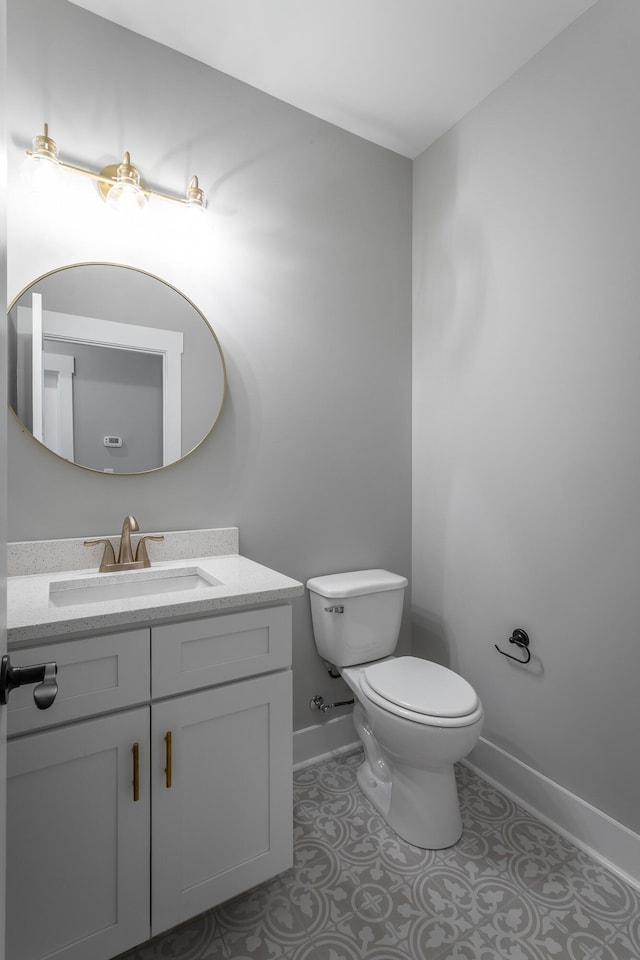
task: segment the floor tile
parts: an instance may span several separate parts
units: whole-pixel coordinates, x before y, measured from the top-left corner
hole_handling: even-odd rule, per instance
[[[633,920],[618,927],[616,931],[607,941],[598,960],[640,960],[640,912]]]
[[[587,927],[569,922],[553,913],[541,910],[526,890],[520,890],[513,898],[497,909],[493,915],[480,925],[479,930],[484,938],[493,945],[496,957],[518,958],[518,960],[549,960],[554,957],[563,960],[590,960],[602,945],[609,930],[593,923]]]
[[[277,879],[216,908],[215,912],[217,927],[232,958],[248,957],[254,960],[268,960],[286,957],[286,950],[304,944],[308,938],[307,919],[282,883]]]
[[[120,960],[640,960],[640,894],[534,818],[465,766],[457,766],[456,774],[464,832],[457,844],[442,851],[424,851],[398,838],[358,789],[356,775],[362,757],[358,753],[313,765],[296,773],[294,780],[294,865],[288,872],[123,956]]]
[[[325,930],[313,937],[310,955],[302,954],[299,958],[296,954],[291,960],[414,960],[402,945],[395,943],[381,924],[366,924],[347,918],[339,925]]]

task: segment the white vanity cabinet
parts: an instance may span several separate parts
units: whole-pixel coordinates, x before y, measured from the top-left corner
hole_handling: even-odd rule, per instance
[[[57,659],[59,693],[51,709],[39,712],[33,704],[31,687],[13,691],[9,703],[7,865],[7,960],[109,960],[116,955],[288,868],[292,861],[291,607],[280,605],[17,649],[11,659],[24,665]]]

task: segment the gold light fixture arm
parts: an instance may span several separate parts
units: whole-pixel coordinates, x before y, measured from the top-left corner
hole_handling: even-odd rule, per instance
[[[139,171],[131,162],[129,151],[125,153],[121,163],[108,165],[98,172],[69,163],[60,159],[56,142],[49,137],[48,124],[44,123],[44,134],[36,136],[32,142],[33,149],[26,151],[27,156],[42,160],[48,160],[60,168],[88,177],[97,182],[99,191],[105,201],[114,185],[124,183],[134,189],[138,189],[146,198],[154,197],[184,206],[197,209],[206,209],[206,202],[204,191],[200,188],[197,176],[192,177],[184,197],[179,197],[146,187],[141,181]]]

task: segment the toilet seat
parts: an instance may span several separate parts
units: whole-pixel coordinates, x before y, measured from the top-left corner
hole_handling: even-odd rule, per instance
[[[458,727],[475,723],[482,714],[482,708],[475,690],[464,678],[439,664],[413,657],[407,656],[377,662],[366,667],[360,675],[360,686],[365,696],[386,711],[417,723],[443,727]]]

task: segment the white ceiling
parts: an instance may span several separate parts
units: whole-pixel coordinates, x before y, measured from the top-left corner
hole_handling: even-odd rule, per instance
[[[178,0],[71,0],[79,6],[196,59],[310,113],[411,158],[418,155],[597,0]]]

